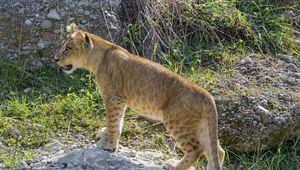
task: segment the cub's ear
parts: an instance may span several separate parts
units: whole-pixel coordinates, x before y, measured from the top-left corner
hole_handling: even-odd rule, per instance
[[[71,23],[68,27],[67,25],[67,32],[72,33],[77,32],[75,31],[80,31],[80,29],[75,23]]]
[[[86,34],[84,34],[85,36],[85,40],[86,46],[90,51],[94,46],[94,45],[90,37]]]
[[[90,37],[85,33],[81,31],[78,31],[74,33],[70,36],[75,40],[73,41],[77,42],[77,45],[85,48],[91,49],[95,46],[94,45]]]
[[[80,31],[77,31],[73,33],[72,32],[71,36],[73,39],[81,41],[85,41],[85,34],[84,33]]]

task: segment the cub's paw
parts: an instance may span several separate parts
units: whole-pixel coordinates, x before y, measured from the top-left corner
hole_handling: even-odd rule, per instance
[[[163,165],[163,169],[166,170],[177,170],[176,166],[178,162],[178,160],[171,159],[169,160]]]
[[[97,147],[102,149],[105,150],[113,152],[116,151],[117,147],[117,144],[115,144],[111,143],[108,137],[106,127],[105,127],[101,129],[100,132],[100,139],[98,143],[97,141]]]

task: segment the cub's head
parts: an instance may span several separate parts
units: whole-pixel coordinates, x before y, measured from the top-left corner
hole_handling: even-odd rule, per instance
[[[67,30],[70,34],[63,43],[61,48],[55,56],[54,58],[57,62],[62,68],[65,73],[70,74],[78,68],[84,67],[83,66],[86,61],[89,51],[93,48],[93,44],[92,41],[88,35],[77,27],[76,24],[72,23],[71,25],[67,27]]]

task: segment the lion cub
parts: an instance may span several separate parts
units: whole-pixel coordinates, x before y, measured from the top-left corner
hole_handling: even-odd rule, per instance
[[[224,152],[218,142],[217,131],[217,115],[216,106],[213,98],[207,91],[196,84],[174,73],[160,65],[144,58],[131,54],[126,50],[97,36],[79,29],[75,24],[71,24],[68,28],[68,32],[71,33],[65,41],[55,58],[59,65],[63,67],[64,72],[71,74],[76,68],[85,68],[92,72],[96,75],[96,81],[103,99],[106,111],[107,121],[107,126],[100,140],[101,148],[114,151],[118,146],[120,134],[121,134],[123,117],[127,106],[133,110],[145,116],[153,119],[162,121],[166,129],[175,140],[182,150],[184,154],[183,158],[175,164],[167,163],[163,168],[168,169],[184,170],[192,166],[202,153],[206,155],[208,162],[207,170],[220,170],[224,159]]]

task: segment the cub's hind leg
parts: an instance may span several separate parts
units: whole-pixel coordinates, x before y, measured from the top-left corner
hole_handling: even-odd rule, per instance
[[[114,151],[118,148],[119,138],[121,134],[123,122],[124,113],[126,108],[124,103],[122,99],[120,97],[116,96],[112,96],[104,99],[105,108],[106,112],[106,119],[107,127],[100,130],[102,130],[101,138],[99,142],[101,148],[107,150]]]
[[[219,164],[222,166],[224,159],[225,155],[225,151],[223,149],[220,145],[218,145],[218,149],[216,150],[218,150]],[[207,170],[214,170],[213,167],[212,162],[213,164],[213,162],[208,154],[205,152],[205,154],[207,158],[208,162],[207,166]]]
[[[220,146],[218,141],[216,141],[212,142],[209,135],[208,125],[207,120],[202,120],[200,123],[199,130],[198,128],[199,139],[202,144],[203,144],[204,148],[204,153],[207,159],[208,164],[207,165],[207,169],[205,170],[216,170],[216,168],[213,168],[213,165],[217,165],[222,169],[223,160],[224,160],[225,153],[221,146]],[[214,150],[217,152],[217,156],[215,160],[212,158],[214,158],[212,154],[213,154]],[[215,145],[211,144],[215,142]]]
[[[176,142],[180,147],[184,154],[183,158],[177,163],[176,164],[168,162],[164,167],[164,169],[175,170],[185,170],[189,168],[197,161],[201,154],[204,150],[203,146],[199,140],[197,132],[198,132],[199,122],[200,122],[199,117],[195,116],[196,115],[180,114],[175,114],[172,116],[166,116],[166,119],[164,120],[164,124],[167,130],[170,134],[172,136],[173,136]]]

